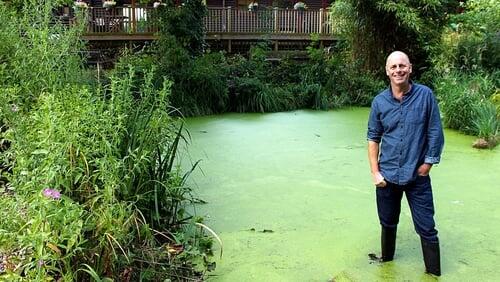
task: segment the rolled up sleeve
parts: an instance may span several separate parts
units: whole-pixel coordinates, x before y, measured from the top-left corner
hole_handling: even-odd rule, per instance
[[[444,144],[444,137],[439,108],[436,100],[434,95],[430,95],[430,107],[429,120],[427,130],[427,139],[428,145],[427,150],[425,154],[425,158],[424,163],[435,164],[439,163]]]
[[[378,106],[375,99],[372,103],[371,109],[368,122],[367,140],[370,141],[377,142],[375,143],[380,143],[383,132],[383,127],[380,118],[378,107]]]

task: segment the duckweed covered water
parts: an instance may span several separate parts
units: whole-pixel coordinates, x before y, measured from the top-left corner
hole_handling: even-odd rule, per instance
[[[367,253],[379,253],[379,226],[376,210],[374,189],[370,182],[365,138],[368,108],[356,108],[336,111],[302,111],[267,114],[231,114],[187,119],[187,126],[193,138],[183,165],[202,159],[199,169],[190,177],[197,196],[209,203],[196,207],[197,213],[208,216],[206,223],[218,233],[224,244],[223,259],[216,259],[217,268],[209,280],[216,281],[368,281],[435,281],[432,277],[425,275],[419,239],[414,231],[409,210],[404,199],[399,228],[395,261],[381,265],[370,261]],[[436,209],[436,220],[441,242],[443,281],[500,281],[500,149],[482,151],[470,148],[474,138],[447,129],[445,133],[446,143],[441,163],[431,171]]]

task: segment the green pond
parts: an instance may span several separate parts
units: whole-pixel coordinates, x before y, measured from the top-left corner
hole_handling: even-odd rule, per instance
[[[432,277],[425,275],[419,239],[414,230],[406,200],[404,200],[399,226],[395,261],[383,265],[369,261],[368,253],[379,253],[380,231],[376,210],[375,193],[370,178],[366,146],[366,126],[369,109],[363,107],[333,111],[300,111],[266,114],[228,114],[187,119],[187,126],[192,138],[182,165],[187,168],[189,163],[201,159],[200,167],[189,179],[196,195],[208,203],[196,206],[196,213],[207,217],[206,222],[223,240],[223,257],[215,259],[217,267],[208,279],[215,281],[434,281]],[[436,220],[441,242],[442,274],[440,281],[500,281],[500,147],[493,150],[478,150],[471,147],[474,138],[447,129],[445,133],[446,142],[441,164],[434,167],[431,172],[436,210]],[[221,251],[216,242],[216,252]]]

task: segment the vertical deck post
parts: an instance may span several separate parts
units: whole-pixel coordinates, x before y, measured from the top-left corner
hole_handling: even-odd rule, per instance
[[[273,10],[273,17],[274,23],[273,30],[274,28],[273,32],[275,33],[278,33],[278,27],[279,21],[278,14],[279,16],[278,11],[278,7],[274,7]]]
[[[231,7],[227,7],[227,32],[231,32],[232,31],[231,24],[232,19],[231,18],[231,11],[232,13]],[[230,47],[229,48],[230,50]]]
[[[324,11],[322,7],[319,11],[319,16],[318,29],[318,33],[321,34],[323,33],[322,29],[323,23],[323,11]]]
[[[136,9],[136,5],[135,0],[132,0],[131,3],[131,21],[132,33],[136,33],[137,29],[136,18],[136,13],[135,15]]]

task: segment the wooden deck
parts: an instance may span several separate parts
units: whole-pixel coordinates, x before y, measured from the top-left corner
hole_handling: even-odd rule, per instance
[[[275,8],[256,11],[251,11],[232,8],[209,8],[205,20],[206,40],[258,40],[264,37],[269,40],[310,40],[310,34],[318,34],[320,40],[334,40],[332,31],[330,15],[326,9],[301,11]],[[89,7],[87,17],[87,28],[83,39],[94,41],[113,41],[154,40],[159,29],[155,20],[157,10],[152,7],[117,7],[110,9],[95,7]]]

